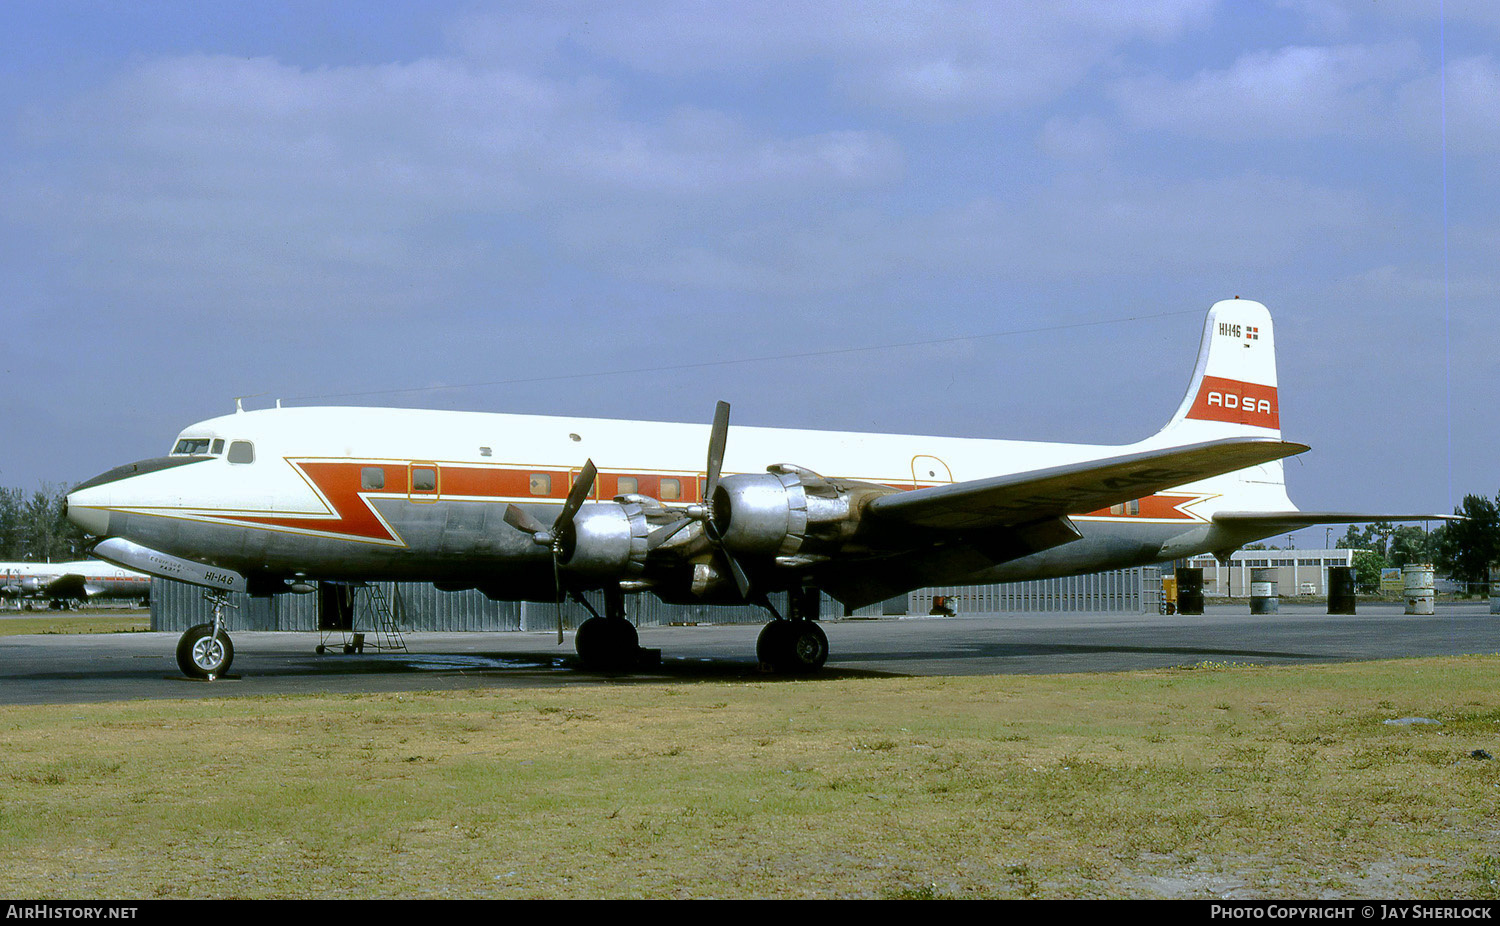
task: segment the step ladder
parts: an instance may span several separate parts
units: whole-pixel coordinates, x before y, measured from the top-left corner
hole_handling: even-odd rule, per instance
[[[376,650],[383,651],[387,650],[407,652],[407,648],[398,623],[398,612],[405,612],[397,587],[392,584],[392,597],[388,598],[380,584],[366,584],[357,587],[355,594],[364,596],[374,616],[375,641],[372,645]]]

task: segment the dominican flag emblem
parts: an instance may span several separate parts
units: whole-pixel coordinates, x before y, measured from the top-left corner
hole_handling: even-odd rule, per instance
[[[1251,341],[1258,340],[1258,328],[1253,326],[1247,326],[1246,331],[1246,342],[1244,346],[1249,347]]]

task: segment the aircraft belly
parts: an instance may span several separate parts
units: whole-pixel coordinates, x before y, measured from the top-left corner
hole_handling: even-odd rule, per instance
[[[1160,561],[1162,545],[1183,531],[1176,525],[1141,524],[1137,525],[1111,525],[1105,530],[1083,528],[1084,537],[1075,542],[1016,559],[973,574],[966,581],[972,580],[978,584],[1052,578],[1153,564]]]

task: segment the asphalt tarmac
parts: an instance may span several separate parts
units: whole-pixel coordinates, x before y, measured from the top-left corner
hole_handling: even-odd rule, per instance
[[[52,704],[139,699],[380,692],[457,689],[778,679],[760,672],[754,653],[760,624],[641,628],[641,646],[661,651],[661,662],[626,675],[602,675],[581,670],[569,637],[561,647],[552,633],[408,633],[408,652],[378,651],[368,644],[363,654],[344,655],[339,645],[318,656],[319,633],[232,632],[236,655],[229,676],[210,682],[185,679],[175,665],[176,633],[0,636],[0,704]],[[1212,662],[1291,665],[1410,657],[1500,652],[1500,615],[1490,615],[1488,602],[1438,604],[1435,616],[1405,615],[1403,604],[1361,603],[1356,616],[1327,615],[1325,606],[1282,603],[1277,615],[1251,615],[1246,604],[1209,605],[1204,616],[1099,613],[999,614],[825,621],[832,655],[820,678],[1081,673],[1114,672]]]

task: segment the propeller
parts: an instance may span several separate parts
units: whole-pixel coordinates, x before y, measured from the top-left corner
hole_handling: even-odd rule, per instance
[[[727,562],[742,597],[749,598],[750,581],[742,566],[724,546],[722,537],[712,518],[712,500],[719,484],[727,439],[730,411],[730,404],[719,400],[711,429],[707,457],[705,489],[700,503],[685,508],[681,519],[652,531],[647,540],[647,550],[653,550],[693,522],[702,522],[705,536]]]
[[[590,458],[585,464],[570,489],[562,509],[549,529],[519,507],[513,504],[508,505],[503,518],[507,524],[530,535],[534,544],[551,548],[557,602],[556,614],[559,645],[563,642],[563,604],[565,592],[561,571],[561,558],[573,526],[574,519],[591,492],[597,475],[597,469]]]

